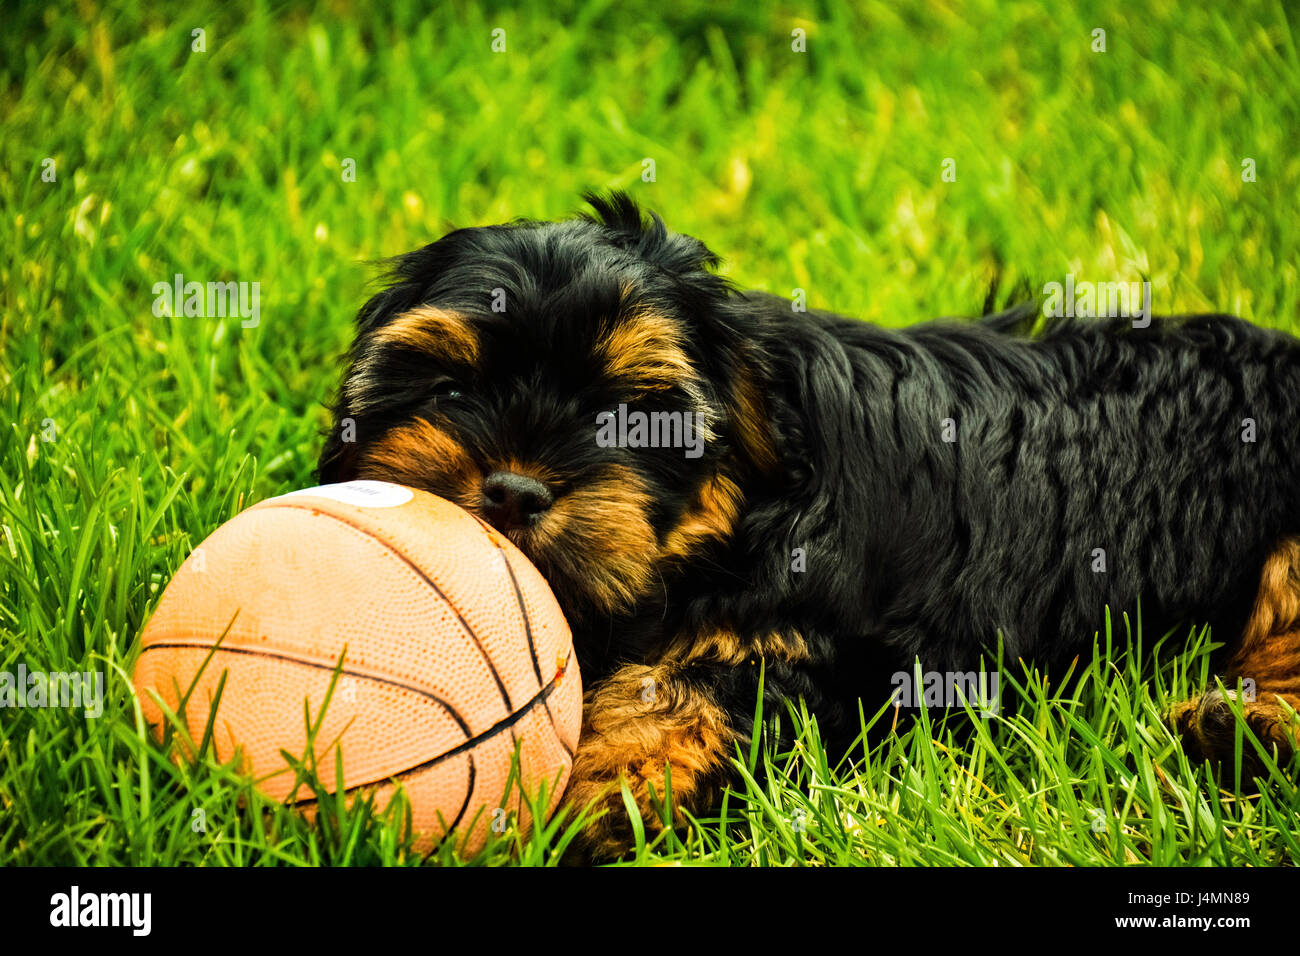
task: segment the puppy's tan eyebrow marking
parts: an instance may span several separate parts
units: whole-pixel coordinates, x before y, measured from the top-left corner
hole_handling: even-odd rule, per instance
[[[344,386],[344,396],[351,412],[362,412],[373,403],[375,395],[384,385],[377,375],[384,347],[397,347],[413,350],[431,357],[471,368],[476,366],[479,356],[479,343],[477,335],[466,317],[456,312],[429,306],[422,306],[400,314],[383,326],[375,330],[360,344],[357,358]]]
[[[475,365],[479,356],[478,337],[466,317],[456,312],[431,306],[420,306],[398,316],[372,333],[372,342],[376,345],[396,345],[469,366]]]
[[[695,424],[705,441],[714,439],[713,425],[717,413],[708,406],[699,376],[683,346],[683,331],[674,320],[649,308],[635,305],[621,311],[616,323],[606,329],[596,343],[595,352],[602,362],[609,377],[654,391],[661,391],[676,387],[686,394],[696,418]],[[625,302],[631,293],[624,289]]]
[[[615,325],[603,335],[597,345],[597,352],[610,375],[656,389],[688,385],[694,382],[695,372],[682,346],[682,335],[676,324],[668,318],[651,310],[638,308],[623,314]]]

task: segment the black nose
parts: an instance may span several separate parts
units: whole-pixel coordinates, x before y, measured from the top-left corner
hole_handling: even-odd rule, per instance
[[[485,518],[494,526],[503,531],[529,526],[550,507],[554,499],[547,486],[534,478],[511,472],[498,471],[491,474],[484,480],[482,506]]]

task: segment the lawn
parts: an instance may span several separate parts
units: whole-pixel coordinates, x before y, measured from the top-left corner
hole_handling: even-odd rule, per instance
[[[474,4],[335,3],[317,11],[302,3],[14,5],[0,34],[0,407],[0,670],[103,671],[109,697],[98,719],[60,708],[0,710],[0,864],[201,864],[420,863],[400,825],[401,808],[327,807],[318,828],[267,802],[226,766],[173,764],[144,732],[129,681],[140,633],[170,576],[203,537],[252,502],[309,484],[353,318],[382,258],[426,244],[454,226],[572,215],[584,189],[624,187],[678,230],[704,238],[733,280],[889,325],[978,312],[995,273],[1005,289],[1063,279],[1150,281],[1157,312],[1229,310],[1264,325],[1300,331],[1300,21],[1279,2],[1123,4],[933,3],[903,13],[896,4],[751,2],[723,12],[700,3]],[[1019,702],[991,719],[924,715],[849,765],[829,762],[805,721],[795,749],[737,754],[751,781],[728,798],[723,814],[637,849],[636,862],[763,864],[1300,864],[1298,765],[1275,767],[1261,792],[1231,772],[1220,782],[1185,756],[1158,719],[1163,705],[1211,682],[1208,634],[1142,635],[1143,655],[1118,650],[1134,620],[1098,621],[1097,651],[1067,686],[1007,663],[1001,683],[1023,687]],[[157,315],[153,286],[180,274],[191,280],[260,282],[260,321]],[[545,831],[505,832],[473,863],[555,863],[578,821],[556,820]],[[863,725],[893,721],[885,701],[864,702]]]

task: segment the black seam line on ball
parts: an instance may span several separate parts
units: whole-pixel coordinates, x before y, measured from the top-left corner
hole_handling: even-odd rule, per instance
[[[293,656],[259,649],[220,645],[215,647],[205,644],[172,641],[151,644],[142,649],[141,656],[151,650],[162,648],[199,650],[209,652],[241,654],[275,659],[331,672],[337,670],[336,666]],[[357,670],[343,668],[338,670],[341,675],[378,682],[409,691],[431,700],[446,710],[467,737],[472,734],[470,727],[454,707],[432,692],[409,684]]]
[[[529,617],[518,581],[506,551],[497,541],[490,526],[476,515],[470,514],[488,533],[489,538],[499,551],[508,571],[516,596],[524,623],[535,673],[540,687],[543,680],[539,665]],[[545,708],[558,742],[571,759],[575,751],[568,746],[556,725],[554,714],[547,702]]]
[[[488,532],[488,539],[496,549],[507,569],[524,624],[526,637],[529,649],[529,657],[535,673],[539,689],[542,687],[542,678],[537,659],[537,653],[531,630],[531,626],[519,587],[512,568],[504,550],[483,521],[477,516],[471,513],[471,517]],[[511,733],[512,742],[518,743],[518,738],[512,728]],[[553,718],[551,718],[552,729],[556,731],[557,739],[559,739],[558,731],[555,727]],[[545,705],[548,717],[551,717],[549,705]]]
[[[500,555],[506,567],[517,601],[525,628],[525,632],[530,652],[530,656],[539,689],[543,686],[543,678],[537,658],[537,653],[529,619],[520,587],[513,569],[504,549],[496,539],[489,526],[477,516],[470,514],[474,519],[488,534],[489,539]]]
[[[542,681],[536,658],[536,651],[532,639],[531,630],[525,610],[523,617],[526,634],[528,640],[530,657],[540,690]],[[509,570],[509,562],[505,558],[503,550],[493,535],[488,525],[475,514],[467,512],[487,533],[489,540],[497,550]],[[511,581],[515,588],[516,597],[520,604],[522,612],[522,597],[514,580],[513,572],[510,572]],[[518,743],[518,739],[512,728],[511,733],[512,742]]]
[[[370,530],[339,516],[312,506],[281,502],[270,506],[308,511],[315,515],[332,519],[354,530],[379,544],[400,559],[434,590],[448,608],[452,610],[460,624],[471,638],[491,671],[506,707],[507,712],[511,712],[515,709],[507,690],[493,662],[487,653],[480,640],[461,613],[438,586],[422,569],[389,543]]]
[[[510,576],[524,621],[535,672],[537,673],[539,687],[542,679],[530,624],[523,597],[509,558],[505,550],[498,545]],[[544,702],[544,706],[557,740],[571,759],[575,754],[565,742],[556,725],[554,716],[548,702]]]
[[[379,786],[394,780],[399,780],[434,766],[474,748],[495,736],[511,728],[531,712],[536,705],[544,702],[554,690],[558,682],[564,675],[562,671],[536,695],[519,709],[506,718],[474,737],[467,740],[447,751],[421,763],[374,780],[348,786],[344,791],[345,795],[361,789]],[[316,798],[312,797],[294,802],[294,806],[315,802]],[[473,755],[470,753],[471,768],[473,764]]]
[[[465,797],[459,810],[452,823],[447,827],[443,837],[439,844],[459,826],[469,806],[474,792],[476,776],[474,759],[474,755],[470,752],[467,756],[468,762],[468,780]]]

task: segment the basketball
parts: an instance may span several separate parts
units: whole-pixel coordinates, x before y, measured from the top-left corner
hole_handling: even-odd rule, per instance
[[[314,792],[298,785],[282,750],[300,760],[309,748],[308,712],[319,724],[313,749],[321,784],[333,791],[340,747],[346,795],[373,793],[381,809],[400,785],[409,797],[417,848],[429,849],[451,835],[464,854],[481,849],[489,829],[511,811],[528,820],[520,788],[507,785],[517,745],[521,785],[533,794],[545,784],[550,813],[566,783],[580,728],[582,692],[570,631],[546,582],[524,556],[496,530],[450,502],[418,490],[378,481],[356,481],[298,491],[256,504],[219,527],[181,564],[144,631],[134,681],[145,718],[159,734],[165,721],[154,694],[173,712],[193,683],[183,720],[193,742],[201,741],[223,679],[211,740],[219,761],[238,760],[266,795],[314,812]]]

